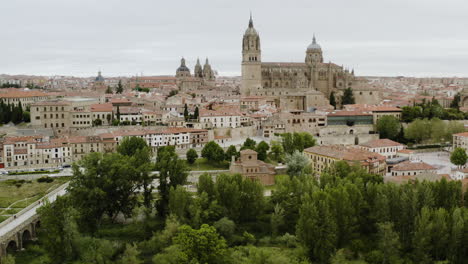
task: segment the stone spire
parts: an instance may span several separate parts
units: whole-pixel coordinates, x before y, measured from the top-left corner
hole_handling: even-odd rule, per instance
[[[253,25],[252,12],[250,12],[249,27],[249,28],[253,28]]]

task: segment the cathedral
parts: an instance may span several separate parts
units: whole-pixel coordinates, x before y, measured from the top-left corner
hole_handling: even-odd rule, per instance
[[[368,88],[364,92],[361,88],[357,94],[355,87],[357,83],[362,81],[356,78],[354,74],[354,70],[351,71],[331,62],[324,62],[322,49],[314,36],[311,44],[307,47],[304,62],[296,62],[292,63],[286,62],[262,62],[261,53],[260,36],[254,27],[252,17],[250,17],[249,24],[243,36],[242,47],[242,73],[241,96],[272,96],[277,97],[278,102],[283,102],[281,108],[286,109],[291,109],[306,110],[311,107],[324,105],[328,104],[328,99],[332,91],[339,102],[345,88],[353,88],[356,99],[356,102],[361,101],[363,95],[369,95]],[[375,100],[363,100],[369,103],[380,100],[376,97]],[[370,94],[372,97],[372,90]]]
[[[201,86],[213,86],[215,83],[215,75],[207,58],[203,67],[201,65],[199,59],[197,59],[197,62],[194,68],[194,72],[192,77],[190,70],[186,65],[186,61],[183,57],[181,60],[181,65],[177,68],[175,76],[178,88],[183,91],[193,91],[197,90]]]

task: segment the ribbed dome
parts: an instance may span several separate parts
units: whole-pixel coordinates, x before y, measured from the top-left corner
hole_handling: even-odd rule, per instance
[[[98,73],[98,75],[95,79],[96,82],[104,82],[105,80],[101,74],[100,70]]]
[[[184,72],[189,72],[190,70],[184,65],[185,66],[181,66],[176,70],[179,72],[186,71]]]
[[[318,44],[317,44],[315,36],[314,35],[312,43],[307,47],[307,50],[321,50],[321,46]]]

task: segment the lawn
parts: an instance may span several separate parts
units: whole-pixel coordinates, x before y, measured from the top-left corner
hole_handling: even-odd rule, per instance
[[[40,183],[35,180],[31,181],[17,180],[8,180],[0,182],[0,209],[0,222],[4,220],[3,218],[16,213],[42,197],[47,193],[60,186],[66,182],[69,181],[69,177],[56,177],[53,182],[48,183],[44,182]],[[4,209],[9,207],[13,207],[9,209]]]
[[[229,162],[225,161],[218,164],[218,163],[209,162],[206,158],[200,158],[196,160],[194,164],[187,164],[190,169],[190,170],[195,171],[215,170],[228,170],[229,168]]]

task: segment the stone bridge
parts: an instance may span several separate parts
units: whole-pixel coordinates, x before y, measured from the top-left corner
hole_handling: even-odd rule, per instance
[[[37,237],[37,230],[40,226],[40,220],[36,210],[44,205],[44,201],[54,202],[58,196],[64,195],[68,186],[67,182],[42,198],[22,210],[13,216],[0,223],[0,260],[9,253],[23,249],[24,243],[30,240],[35,240]]]

